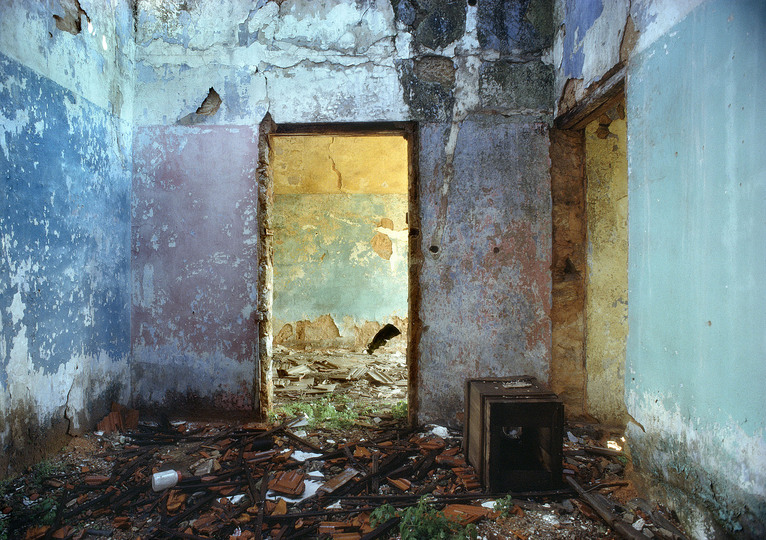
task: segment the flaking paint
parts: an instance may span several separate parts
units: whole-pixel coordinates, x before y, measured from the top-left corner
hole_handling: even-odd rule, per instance
[[[278,344],[358,347],[361,330],[371,323],[378,327],[397,318],[397,324],[407,317],[408,287],[407,244],[408,175],[407,142],[402,136],[278,136],[271,139],[271,163],[274,181],[274,320]],[[298,331],[301,325],[312,327],[307,321],[317,321],[328,315],[334,333],[318,333],[316,343]]]
[[[126,331],[129,327],[129,206],[132,151],[128,110],[132,95],[131,78],[126,75],[132,43],[130,10],[97,1],[88,6],[99,33],[75,36],[57,29],[52,15],[60,6],[45,2],[13,2],[0,6],[0,176],[4,178],[0,192],[0,403],[0,475],[15,470],[63,444],[65,434],[80,434],[106,411],[111,400],[126,402],[130,395],[129,358],[130,346]],[[30,39],[47,46],[30,46]],[[120,51],[110,44],[125,44]]]
[[[183,406],[197,407],[209,400],[220,403],[225,395],[239,395],[238,399],[225,398],[239,409],[253,409],[251,392],[242,392],[254,385],[257,324],[257,245],[255,164],[257,160],[257,135],[248,127],[162,127],[140,128],[136,133],[136,155],[133,179],[132,230],[133,300],[131,333],[136,403],[159,404],[175,408]]]
[[[413,341],[421,377],[417,382],[420,394],[412,402],[430,403],[419,419],[457,423],[462,406],[462,377],[527,373],[546,379],[550,336],[547,314],[550,304],[550,205],[548,166],[539,156],[546,155],[551,75],[541,44],[550,40],[550,27],[540,15],[547,2],[530,2],[527,10],[508,2],[483,2],[483,9],[458,3],[445,10],[428,7],[418,27],[389,2],[265,2],[253,7],[231,2],[224,9],[204,3],[163,6],[151,1],[138,2],[136,125],[152,130],[174,124],[196,110],[212,85],[223,98],[219,111],[196,126],[256,126],[267,112],[276,124],[329,122],[420,121],[417,152],[426,159],[412,166],[420,170],[412,200],[425,202],[417,209],[430,217],[428,224],[410,234],[420,244],[411,253],[410,267],[420,268],[420,253],[432,258],[413,285],[425,301],[414,304],[426,341]],[[453,58],[454,75],[442,60],[446,75],[433,81],[427,70],[415,69],[429,56]],[[262,254],[260,302],[266,307],[271,294],[270,253]],[[469,316],[447,308],[459,304],[475,306],[488,315],[482,322],[464,322]],[[160,150],[172,157],[184,143],[186,126],[179,126],[178,145]],[[479,255],[490,249],[491,257],[476,266],[470,253],[476,248]],[[473,208],[473,185],[482,185],[481,207]],[[262,232],[271,243],[272,219],[265,215]],[[480,153],[483,170],[465,165]],[[152,266],[154,294],[158,295],[157,265]],[[490,69],[502,50],[504,64],[497,70]],[[435,257],[429,250],[433,242],[445,248]],[[500,98],[511,86],[516,93],[513,99]],[[492,143],[496,130],[502,131],[501,143]],[[494,37],[483,42],[479,32],[490,32]],[[523,185],[521,192],[510,192],[509,185]],[[267,352],[271,345],[268,336],[261,340]],[[270,377],[269,366],[263,366],[263,379]],[[262,155],[261,163],[266,171],[270,160]],[[134,278],[143,271],[141,265],[134,267]],[[523,79],[523,91],[511,83]],[[261,200],[270,201],[273,194],[264,193]],[[151,245],[151,234],[139,238]],[[388,262],[373,251],[376,262]],[[538,209],[544,216],[530,219]],[[470,352],[470,360],[457,352]],[[444,19],[444,36],[438,22]],[[467,212],[482,217],[466,218]]]
[[[493,117],[477,116],[466,119],[460,126],[454,164],[455,184],[452,188],[443,241],[437,254],[431,254],[428,243],[421,246],[425,255],[420,278],[422,293],[422,321],[419,398],[422,419],[459,424],[462,405],[463,383],[468,377],[528,374],[547,381],[550,350],[550,219],[551,213],[548,162],[538,158],[549,153],[546,125],[499,123]],[[448,135],[446,126],[426,125],[421,132],[421,216],[424,242],[428,242],[437,223],[436,202],[440,199],[442,154],[438,142]]]
[[[638,35],[633,51],[627,51],[627,55],[640,52],[666,33],[704,0],[634,0],[630,1],[576,0],[556,0],[555,5],[558,25],[552,53],[556,76],[554,91],[557,101],[561,98],[564,87],[568,80],[572,79],[581,81],[576,90],[576,100],[582,99],[589,87],[598,82],[616,65],[621,61],[621,50],[629,16]]]

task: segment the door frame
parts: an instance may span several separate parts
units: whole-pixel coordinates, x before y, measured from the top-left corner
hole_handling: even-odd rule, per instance
[[[275,135],[347,135],[358,136],[402,135],[407,142],[408,176],[408,206],[407,223],[409,232],[408,247],[408,340],[406,353],[408,400],[408,420],[411,426],[416,424],[418,405],[419,344],[422,330],[420,318],[421,293],[420,277],[423,260],[420,238],[420,215],[418,169],[418,127],[416,122],[325,123],[298,123],[276,124],[268,112],[259,126],[258,159],[256,178],[258,193],[257,219],[259,235],[258,256],[258,305],[257,312],[258,334],[257,355],[254,382],[253,401],[258,404],[258,416],[264,420],[273,407],[273,380],[272,345],[274,334],[272,321],[273,299],[273,216],[274,194],[271,166],[271,137]]]

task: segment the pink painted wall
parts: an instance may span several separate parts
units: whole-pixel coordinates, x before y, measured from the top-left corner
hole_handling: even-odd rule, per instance
[[[248,127],[153,127],[138,128],[136,133],[132,207],[132,272],[133,276],[131,334],[133,356],[134,401],[136,405],[158,405],[170,409],[251,409],[257,407],[252,400],[257,348],[257,256],[258,234],[256,221],[257,193],[255,174],[257,159],[257,134]]]

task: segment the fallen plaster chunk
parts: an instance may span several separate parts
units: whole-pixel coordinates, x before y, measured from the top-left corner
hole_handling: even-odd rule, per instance
[[[321,456],[322,454],[317,453],[305,452],[299,450],[295,450],[290,457],[295,460],[299,462],[304,462],[305,460]]]
[[[447,428],[442,426],[434,425],[430,430],[429,432],[434,435],[440,437],[445,438],[449,437],[449,432]]]
[[[239,494],[231,496],[225,497],[224,497],[217,499],[217,502],[222,503],[226,501],[230,502],[230,503],[235,505],[241,502],[246,496],[243,494]]]
[[[301,418],[294,422],[288,425],[288,427],[294,428],[295,427],[303,427],[308,425],[308,418],[306,415],[302,415]]]

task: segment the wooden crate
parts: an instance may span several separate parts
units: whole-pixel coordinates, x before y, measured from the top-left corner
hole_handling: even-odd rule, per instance
[[[563,404],[557,396],[531,376],[473,379],[466,381],[465,392],[466,411],[464,433],[464,452],[470,464],[474,466],[485,489],[498,493],[552,489],[560,487],[562,470]]]

